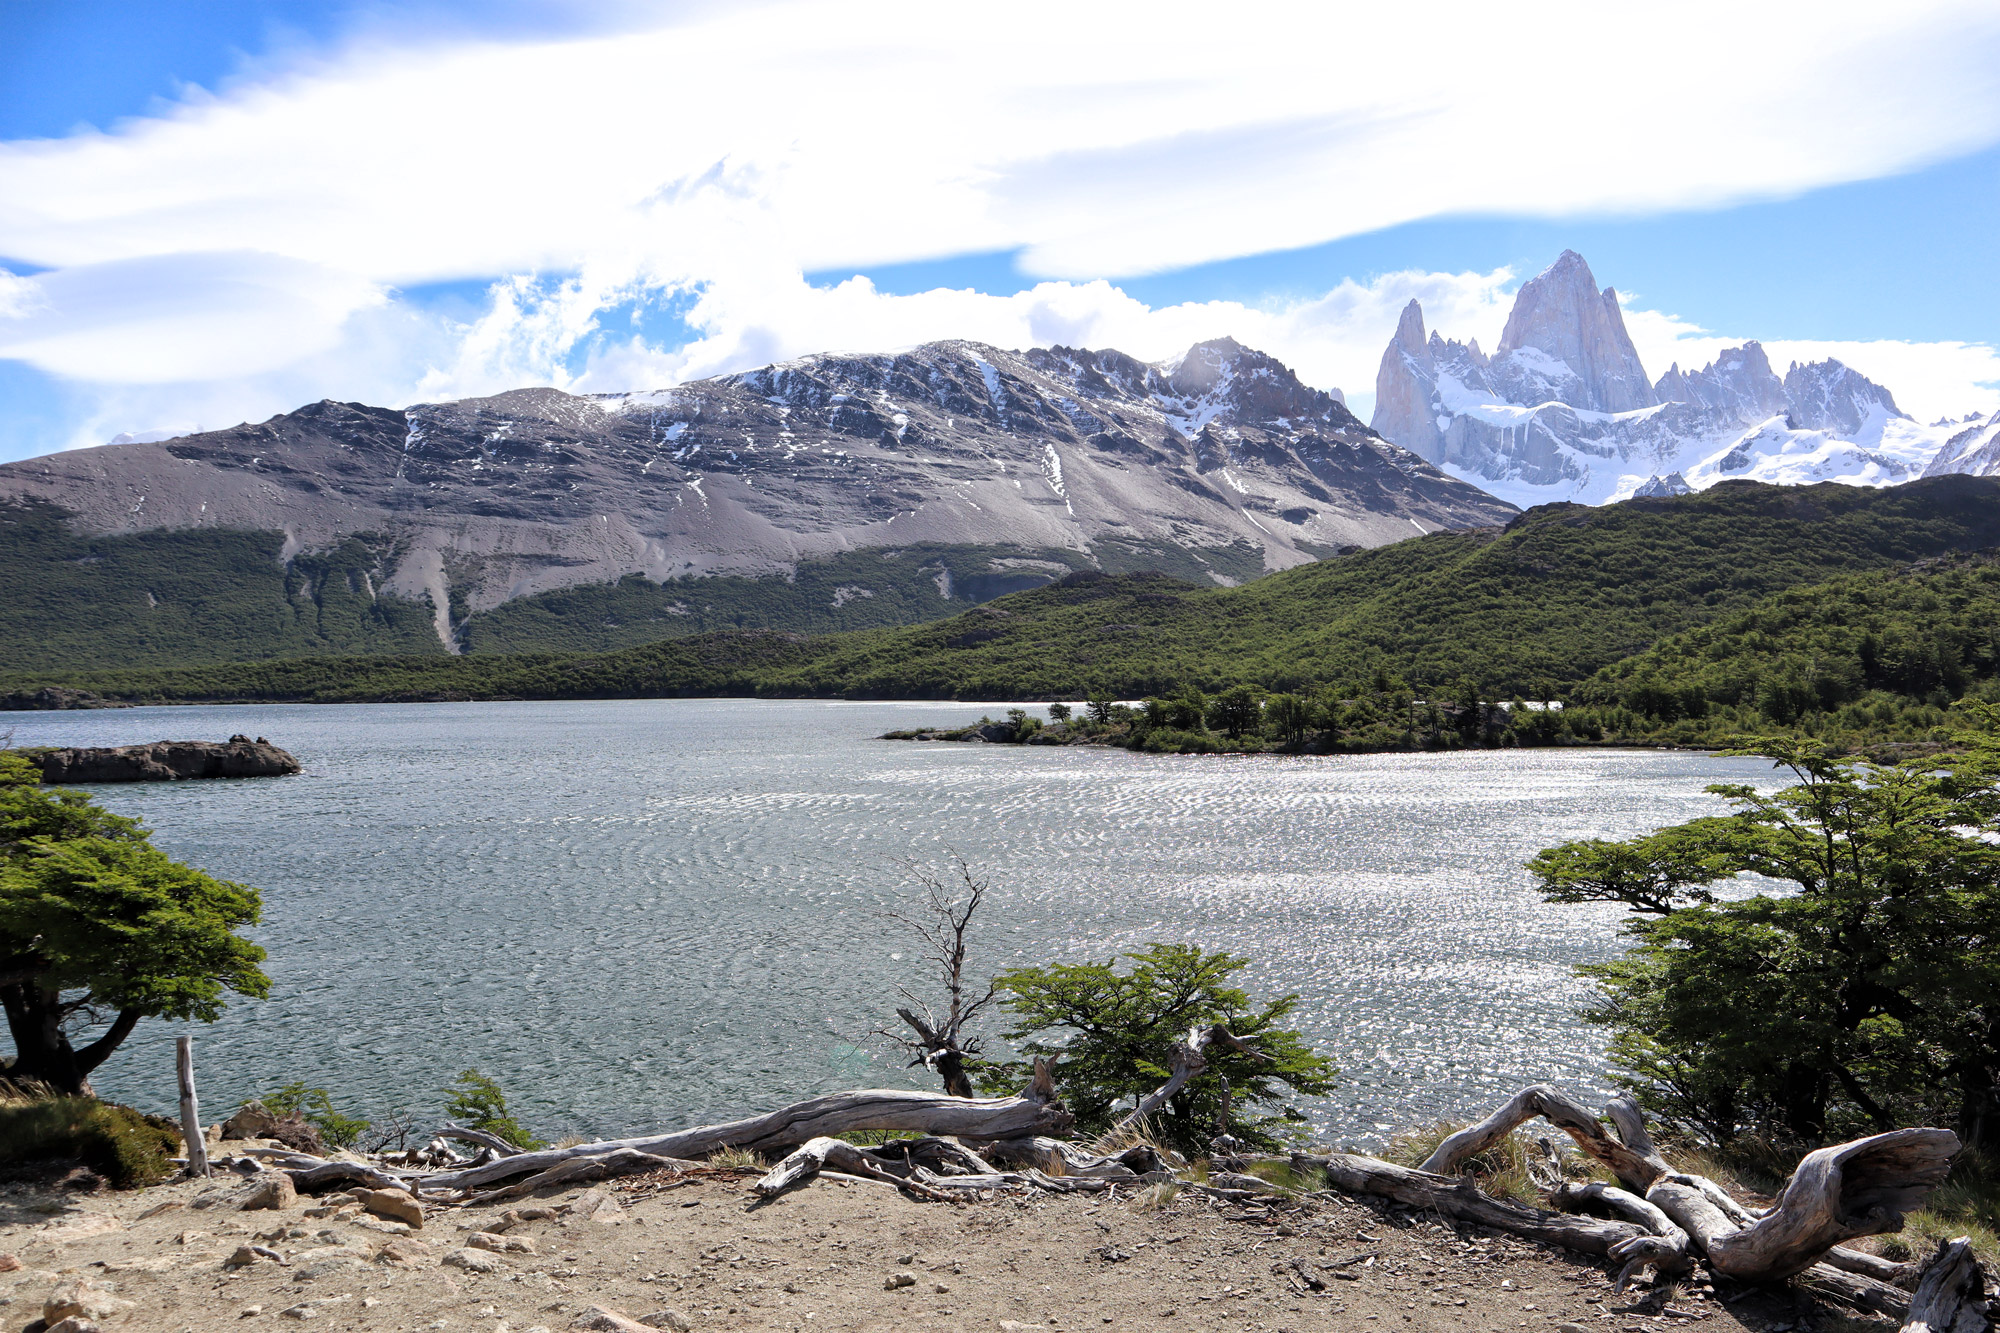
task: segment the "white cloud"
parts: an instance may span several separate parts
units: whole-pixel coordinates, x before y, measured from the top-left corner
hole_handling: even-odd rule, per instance
[[[128,404],[239,400],[253,412],[300,388],[400,402],[543,380],[607,388],[610,376],[695,374],[828,346],[900,346],[934,336],[1111,344],[1151,356],[1224,331],[1298,362],[1307,377],[1364,397],[1400,291],[1437,283],[1435,325],[1491,339],[1500,279],[1397,275],[1276,309],[1207,304],[1151,311],[1093,276],[1147,272],[1337,238],[1440,213],[1475,211],[1555,216],[1714,205],[1903,170],[2000,141],[2000,9],[1983,0],[1741,5],[1713,0],[1662,11],[1568,0],[1521,10],[1464,0],[1420,7],[1194,3],[1018,4],[1004,14],[903,0],[671,6],[612,35],[513,42],[376,40],[243,82],[109,132],[0,145],[0,253],[51,271],[0,282],[0,352]],[[1049,282],[1022,296],[885,296],[859,284],[815,293],[800,272],[1014,248]],[[678,353],[604,341],[578,375],[567,365],[609,305],[662,292],[694,298],[699,341]],[[452,327],[392,299],[397,286],[505,275],[488,314]]]

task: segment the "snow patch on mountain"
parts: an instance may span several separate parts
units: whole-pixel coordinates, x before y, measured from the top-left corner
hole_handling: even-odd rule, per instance
[[[1599,289],[1583,257],[1567,250],[1549,269],[1522,285],[1497,352],[1489,359],[1477,346],[1425,332],[1420,304],[1408,305],[1378,369],[1375,430],[1447,472],[1522,507],[1559,500],[1600,503],[1648,493],[1670,476],[1694,490],[1735,478],[1790,484],[1830,481],[1859,485],[1889,485],[1923,476],[1964,423],[1918,424],[1899,409],[1890,391],[1836,360],[1792,364],[1780,378],[1756,341],[1725,351],[1706,367],[1685,371],[1677,364],[1650,384],[1624,326],[1615,290]]]

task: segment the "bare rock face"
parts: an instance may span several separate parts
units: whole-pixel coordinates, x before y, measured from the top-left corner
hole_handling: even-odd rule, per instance
[[[516,597],[635,575],[657,582],[708,574],[787,577],[802,559],[923,544],[962,544],[1077,553],[1071,565],[1033,571],[1045,582],[1111,544],[1196,550],[1248,545],[1269,569],[1310,561],[1324,548],[1378,545],[1426,531],[1507,522],[1515,509],[1383,438],[1348,412],[1339,393],[1310,387],[1274,358],[1219,338],[1167,363],[1146,363],[1112,350],[1057,347],[1010,351],[970,342],[937,342],[893,355],[816,355],[665,390],[579,397],[543,387],[400,410],[326,401],[265,421],[171,440],[70,451],[0,466],[0,497],[60,505],[76,531],[104,535],[162,528],[284,531],[286,558],[368,533],[397,555],[365,592],[430,601],[441,643],[456,650],[451,617],[486,611]]]
[[[1791,364],[1784,381],[1787,414],[1793,429],[1834,431],[1850,435],[1860,434],[1871,421],[1904,416],[1889,390],[1833,359],[1820,362]]]
[[[1984,418],[1972,417],[1954,425],[1954,430],[1925,471],[1925,477],[1956,473],[1978,476],[2000,475],[2000,411]]]
[[[1915,478],[1940,457],[1947,426],[1921,427],[1898,409],[1890,392],[1836,361],[1791,366],[1781,380],[1757,341],[1726,350],[1710,366],[1684,371],[1677,363],[1650,386],[1610,287],[1599,291],[1584,259],[1567,250],[1550,268],[1521,286],[1499,349],[1489,361],[1476,346],[1424,333],[1421,307],[1410,303],[1379,365],[1374,425],[1379,432],[1446,470],[1524,506],[1558,499],[1591,502],[1662,493],[1662,485],[1698,489],[1735,476],[1780,483],[1834,480],[1882,486]]]
[[[239,735],[224,743],[193,741],[164,741],[143,745],[103,748],[72,747],[45,752],[40,757],[44,783],[51,785],[95,783],[274,776],[295,774],[302,769],[295,757],[259,737],[255,740]]]
[[[1615,290],[1607,286],[1600,293],[1586,261],[1574,251],[1565,250],[1550,268],[1524,284],[1518,292],[1494,360],[1494,376],[1514,390],[1507,397],[1516,402],[1556,400],[1586,410],[1616,413],[1651,406],[1659,401],[1625,327]]]

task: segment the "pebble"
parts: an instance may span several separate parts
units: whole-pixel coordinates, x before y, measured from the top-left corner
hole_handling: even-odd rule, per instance
[[[906,1272],[899,1272],[886,1279],[884,1285],[886,1290],[895,1290],[908,1287],[912,1287],[917,1283],[914,1274]]]
[[[239,1312],[239,1318],[246,1318],[262,1315],[264,1307],[260,1304],[254,1304],[243,1307]]]

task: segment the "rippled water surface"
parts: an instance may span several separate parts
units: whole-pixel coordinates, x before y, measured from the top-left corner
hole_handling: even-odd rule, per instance
[[[980,714],[978,705],[700,701],[177,708],[8,716],[18,745],[265,735],[302,758],[307,772],[289,779],[99,787],[104,804],[144,819],[171,854],[263,890],[272,998],[239,1004],[197,1035],[205,1107],[214,1109],[295,1078],[329,1086],[364,1114],[405,1105],[428,1117],[450,1075],[472,1065],[500,1080],[526,1121],[546,1133],[634,1131],[761,1110],[818,1089],[914,1081],[865,1034],[893,1014],[892,984],[912,978],[913,945],[884,914],[914,892],[900,857],[939,864],[956,848],[996,885],[980,940],[985,965],[1103,956],[1153,940],[1188,941],[1252,956],[1251,991],[1301,993],[1301,1026],[1344,1070],[1338,1095],[1311,1109],[1335,1139],[1478,1110],[1530,1080],[1601,1091],[1602,1037],[1573,1015],[1587,995],[1570,968],[1617,950],[1615,912],[1541,905],[1520,865],[1540,847],[1568,838],[1629,835],[1720,808],[1704,784],[1767,778],[1762,762],[1630,750],[1276,759],[1142,756],[1116,751],[875,742],[889,728]],[[170,1026],[147,1023],[97,1078],[105,1094],[163,1111],[174,1101]]]

